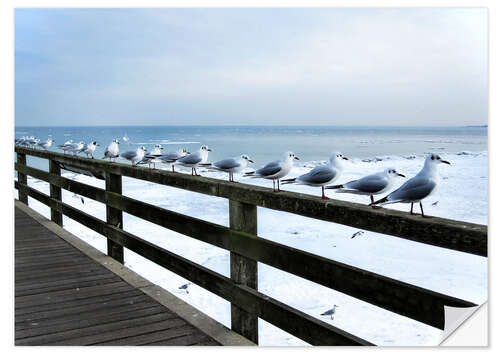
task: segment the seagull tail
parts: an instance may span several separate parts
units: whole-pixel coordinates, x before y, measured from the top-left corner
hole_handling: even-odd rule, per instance
[[[387,196],[374,202],[369,204],[369,206],[380,205],[388,204],[390,203],[394,203],[397,201],[389,201],[388,198],[390,196]]]
[[[244,177],[253,176],[255,173],[255,171],[250,171],[252,172],[248,172],[244,174]]]
[[[281,180],[282,185],[283,184],[292,184],[296,182],[296,178],[291,178],[293,179],[289,179]]]
[[[344,188],[344,186],[342,185],[333,185],[331,186],[326,186],[325,189],[337,189]]]

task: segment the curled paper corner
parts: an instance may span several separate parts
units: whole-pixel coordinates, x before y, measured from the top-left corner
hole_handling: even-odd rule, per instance
[[[466,308],[458,308],[454,307],[444,306],[445,318],[445,325],[442,337],[440,344],[442,346],[459,346],[455,343],[451,343],[451,340],[448,339],[453,333],[463,325],[463,328],[467,329],[467,321],[471,316],[475,314],[478,309],[480,309],[483,311],[487,311],[487,305],[486,301],[484,304],[472,307]],[[486,329],[482,337],[481,341],[486,341],[485,343],[480,343],[478,344],[472,343],[473,346],[487,346],[487,328]],[[487,312],[484,315],[485,322],[487,322]],[[459,344],[462,346],[468,346],[467,342],[464,344]],[[485,309],[481,309],[484,305]],[[484,320],[479,322],[483,322],[484,326]]]

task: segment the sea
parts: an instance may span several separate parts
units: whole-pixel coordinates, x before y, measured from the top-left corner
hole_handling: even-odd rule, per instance
[[[210,162],[247,153],[255,162],[254,169],[280,158],[285,151],[292,151],[300,158],[288,177],[295,177],[326,161],[332,151],[339,151],[349,158],[338,184],[393,167],[410,178],[419,172],[428,153],[437,153],[452,164],[439,167],[440,183],[434,194],[423,201],[425,213],[429,215],[488,225],[488,130],[487,126],[453,127],[412,127],[212,126],[167,126],[27,127],[15,126],[15,138],[33,135],[44,140],[50,136],[56,141],[51,150],[60,151],[54,146],[68,140],[89,142],[95,140],[101,145],[94,156],[100,160],[106,146],[115,138],[119,138],[121,153],[143,145],[149,149],[160,143],[168,151],[184,148],[193,151],[204,145],[211,147]],[[411,284],[480,304],[488,299],[488,258],[427,245],[368,231],[351,238],[359,229],[258,207],[258,235],[267,239]],[[442,331],[260,263],[259,264],[259,291],[317,318],[378,345],[389,346],[435,346],[443,339]],[[167,209],[226,226],[229,222],[227,200],[129,178],[123,178],[123,194]],[[229,253],[224,250],[165,229],[124,213],[124,229],[219,273],[229,277]],[[125,249],[125,265],[144,276],[230,328],[230,303],[194,284],[189,286],[189,293],[179,288],[187,280],[148,261]],[[263,346],[302,346],[308,344],[259,318],[259,341]],[[63,190],[63,201],[87,213],[105,220],[105,205]],[[106,252],[106,239],[91,230],[64,216],[64,227],[97,249]],[[65,177],[98,187],[105,188],[102,180],[70,172],[62,172]],[[368,197],[328,192],[329,197],[368,205]],[[320,188],[288,184],[282,189],[316,195],[322,194]],[[239,182],[272,188],[269,180],[245,178],[240,173],[234,177]],[[50,209],[30,197],[29,205],[46,217],[50,217]],[[29,176],[28,185],[49,194],[49,185]],[[205,168],[198,170],[202,175],[227,180],[227,174]],[[46,170],[48,165],[46,160],[28,157],[28,164]],[[334,304],[339,306],[334,320],[322,317],[321,313],[331,308]],[[408,212],[409,204],[393,204],[389,208]],[[191,170],[179,168],[188,175]],[[403,184],[405,179],[401,178],[397,185]]]

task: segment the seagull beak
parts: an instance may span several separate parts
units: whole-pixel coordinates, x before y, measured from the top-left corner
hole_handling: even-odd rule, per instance
[[[342,157],[344,160],[348,160],[350,159],[344,156]]]
[[[300,160],[298,156],[297,158],[295,155],[294,159],[295,157],[295,160]]]
[[[446,164],[451,165],[451,163],[445,160],[441,160],[441,162]]]
[[[406,176],[400,173],[398,173],[398,176],[402,177],[406,177]]]
[[[208,151],[212,151],[209,147],[207,150]]]
[[[254,161],[250,159],[247,160],[251,163],[254,163]]]

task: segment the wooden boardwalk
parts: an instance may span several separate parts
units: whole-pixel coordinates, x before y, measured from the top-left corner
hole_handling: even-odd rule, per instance
[[[120,277],[96,262],[16,207],[15,212],[15,345],[220,345],[216,341],[189,323],[143,292],[124,281]]]

